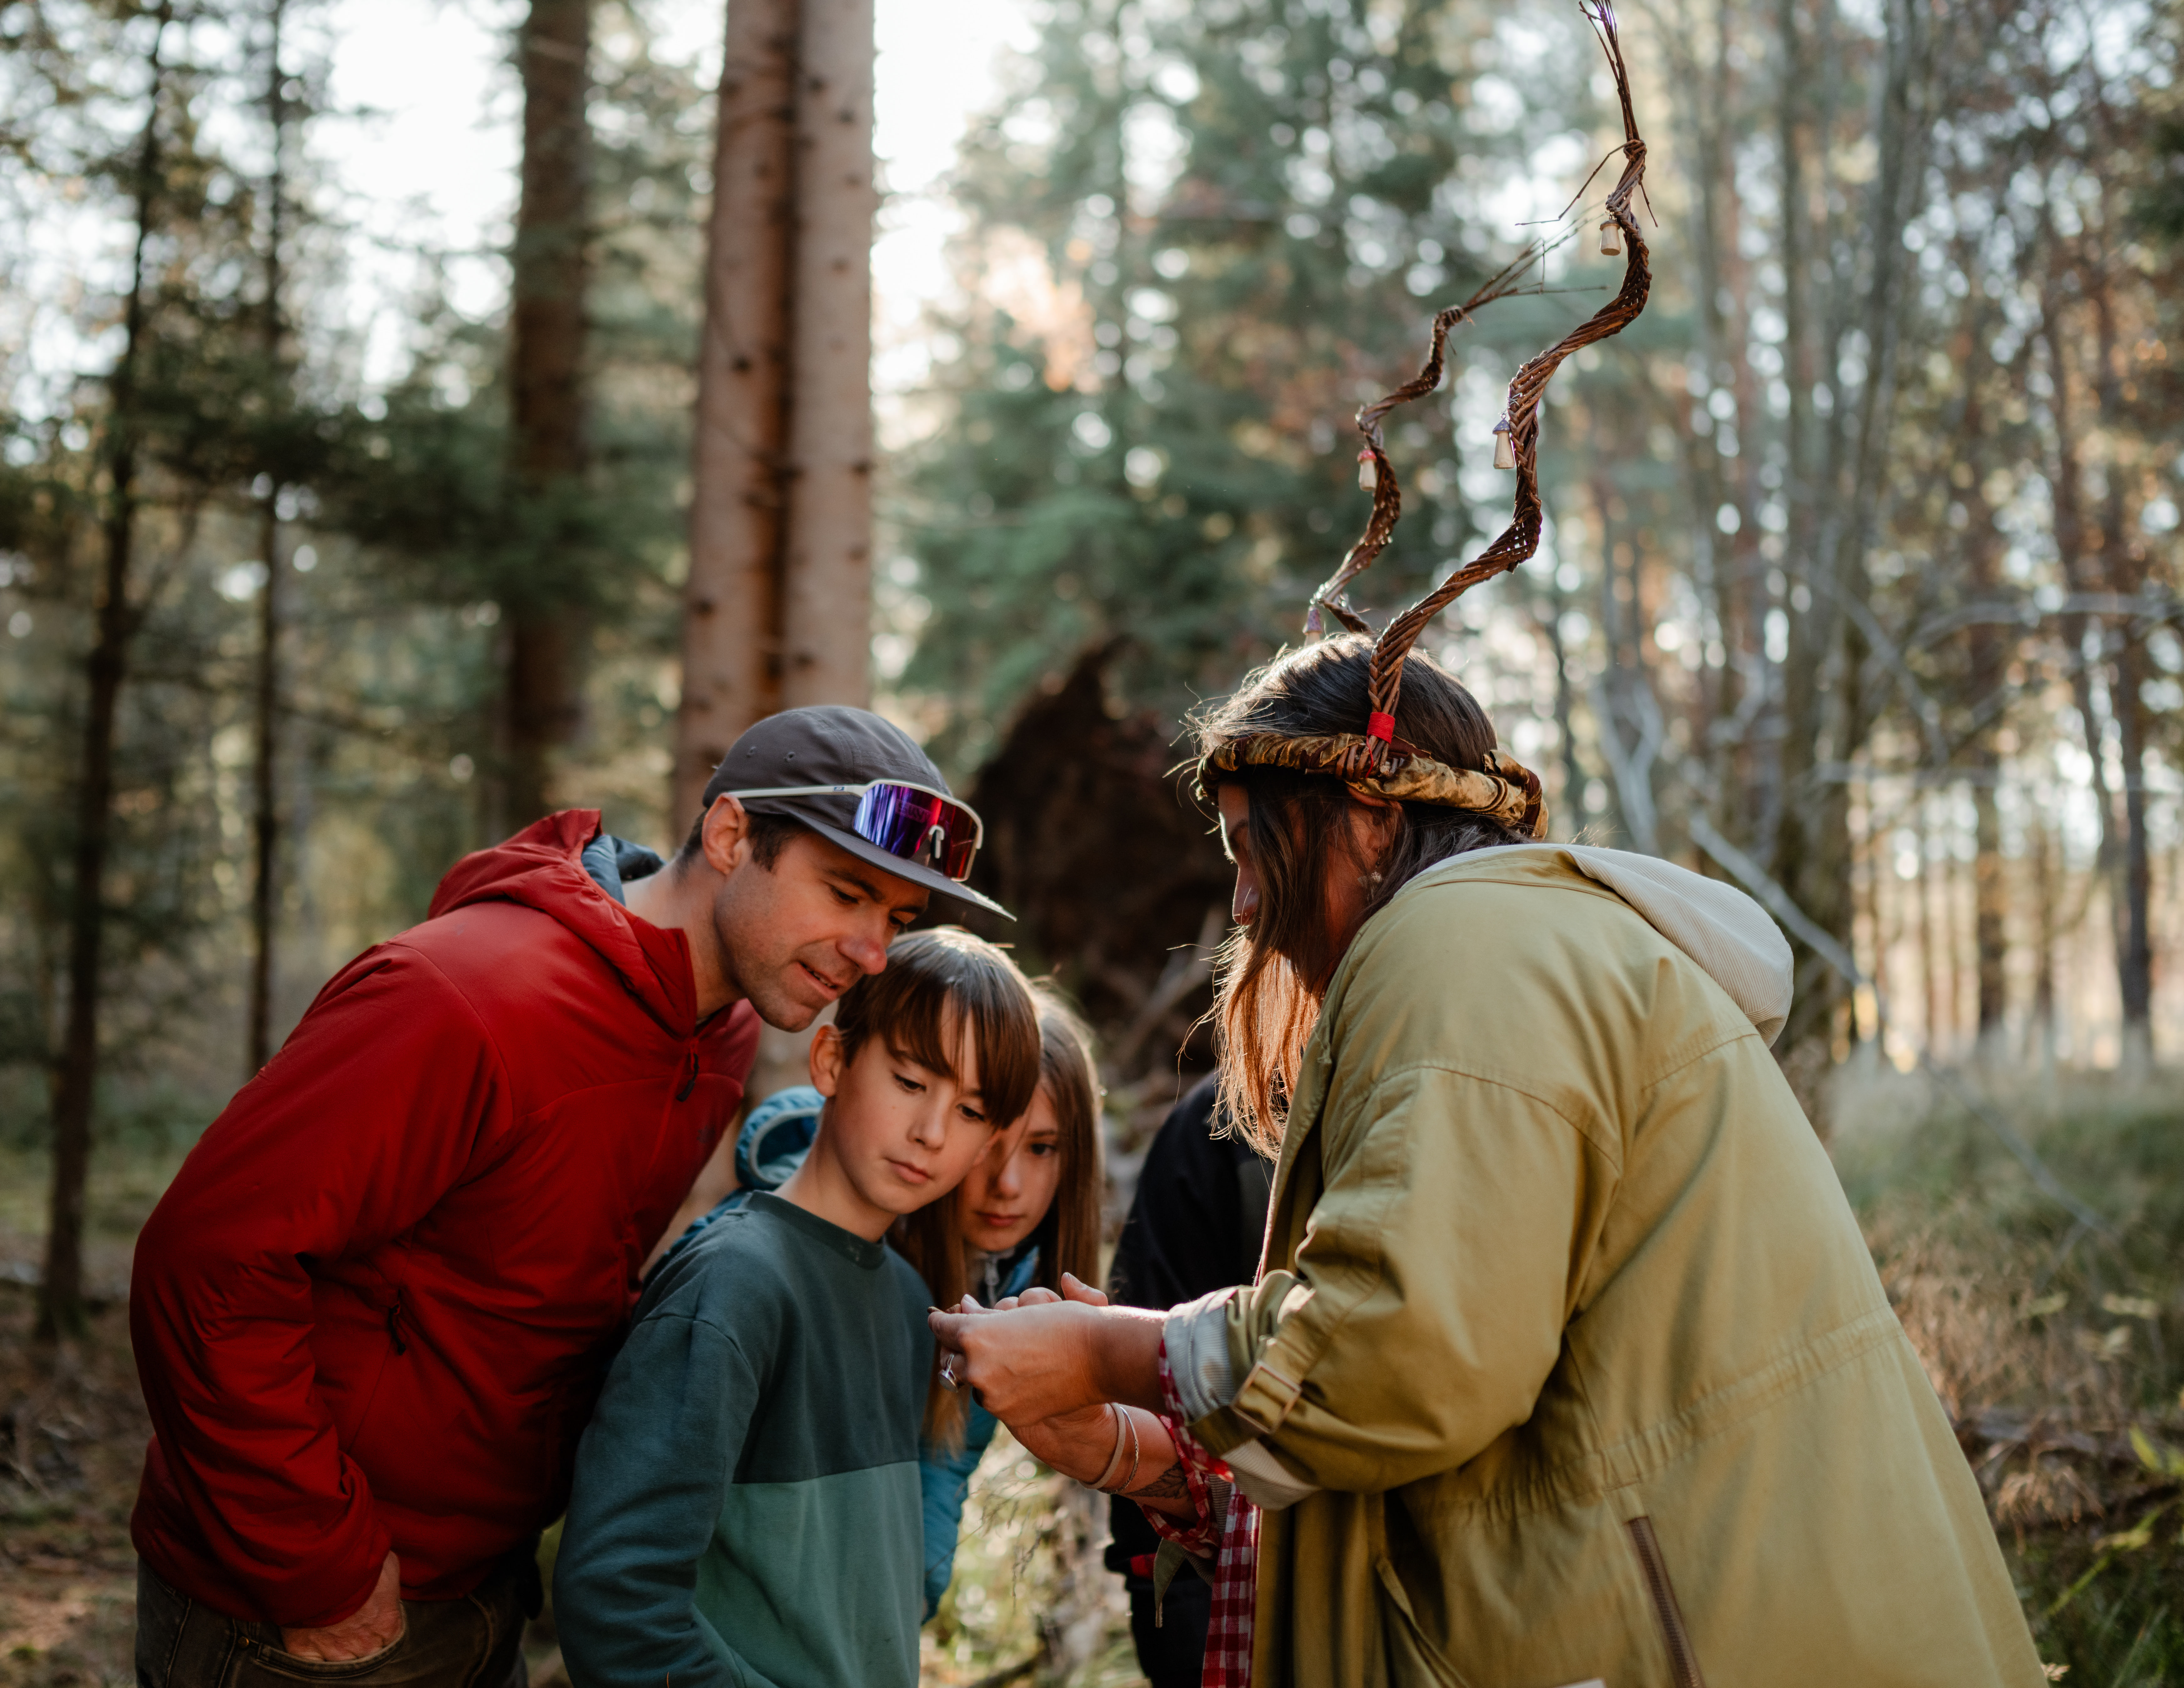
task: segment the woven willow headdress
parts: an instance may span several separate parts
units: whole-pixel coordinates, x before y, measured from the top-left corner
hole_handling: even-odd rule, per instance
[[[1650,290],[1649,254],[1631,204],[1641,192],[1646,148],[1635,122],[1629,78],[1610,0],[1580,0],[1614,76],[1625,135],[1622,175],[1607,199],[1600,233],[1603,254],[1625,254],[1625,276],[1615,298],[1561,340],[1521,366],[1510,383],[1504,415],[1497,427],[1497,466],[1513,467],[1517,476],[1512,522],[1488,548],[1389,623],[1374,642],[1370,670],[1368,717],[1362,733],[1311,738],[1258,733],[1228,742],[1202,758],[1196,773],[1202,791],[1212,776],[1250,766],[1334,775],[1361,794],[1396,800],[1434,803],[1479,813],[1535,838],[1544,837],[1547,822],[1539,779],[1510,759],[1490,752],[1484,772],[1449,767],[1395,736],[1395,720],[1405,659],[1431,619],[1480,582],[1513,570],[1536,553],[1543,521],[1537,480],[1538,409],[1548,382],[1571,354],[1621,331],[1643,311]],[[1351,632],[1372,631],[1348,600],[1347,588],[1386,548],[1401,514],[1401,489],[1386,452],[1382,424],[1389,411],[1436,389],[1444,372],[1446,336],[1485,304],[1520,291],[1517,280],[1540,253],[1535,246],[1463,304],[1441,310],[1434,319],[1428,359],[1412,380],[1359,411],[1361,481],[1374,494],[1367,526],[1334,574],[1312,595],[1304,631],[1318,636],[1329,614]]]

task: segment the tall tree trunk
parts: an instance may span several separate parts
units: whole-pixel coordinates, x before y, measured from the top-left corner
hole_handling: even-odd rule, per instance
[[[1945,804],[1946,822],[1943,887],[1948,971],[1948,1009],[1952,1044],[1956,1044],[1970,1018],[1966,1008],[1974,1006],[1970,987],[1975,971],[1965,967],[1964,928],[1968,914],[1964,865],[1955,845],[1954,802]]]
[[[1927,0],[1888,0],[1876,175],[1868,192],[1866,245],[1871,267],[1862,306],[1868,365],[1842,485],[1832,489],[1807,565],[1812,608],[1791,620],[1791,648],[1784,674],[1783,805],[1768,866],[1771,875],[1816,923],[1841,940],[1849,931],[1847,788],[1830,767],[1855,759],[1869,727],[1860,680],[1867,648],[1854,613],[1869,598],[1867,561],[1878,526],[1897,408],[1897,375],[1909,277],[1903,232],[1924,201],[1925,164],[1930,150],[1940,25]],[[1822,956],[1795,940],[1797,997],[1775,1053],[1786,1064],[1805,1041],[1829,1044],[1847,987]]]
[[[2033,877],[2035,884],[2037,941],[2031,1022],[2029,1029],[2029,1055],[2044,1075],[2053,1072],[2058,1039],[2055,953],[2057,945],[2060,866],[2057,833],[2044,816],[2035,822],[2031,835]]]
[[[592,0],[533,0],[518,41],[525,103],[521,194],[515,237],[511,378],[516,493],[532,506],[529,526],[543,545],[558,549],[577,543],[567,516],[588,466],[585,374],[591,147],[588,114]],[[554,578],[572,565],[560,557],[509,604],[504,826],[521,827],[549,811],[552,753],[573,738],[581,721],[581,621]]]
[[[732,0],[723,64],[699,387],[673,802],[678,827],[696,817],[703,787],[737,735],[773,710],[824,703],[864,705],[869,701],[872,437],[870,395],[871,241],[877,198],[872,155],[872,0]],[[762,1035],[753,1089],[799,1081],[806,1039],[768,1031]]]
[[[1801,25],[1801,0],[1777,0],[1776,24],[1780,58],[1776,103],[1778,162],[1781,171],[1780,243],[1785,359],[1788,402],[1784,429],[1785,465],[1781,496],[1786,518],[1778,557],[1786,579],[1796,572],[1791,561],[1810,556],[1815,532],[1815,499],[1819,486],[1814,392],[1820,375],[1811,300],[1814,251],[1826,249],[1826,230],[1811,227],[1814,191],[1807,175],[1808,151],[1815,149],[1809,131],[1817,126],[1821,153],[1826,151],[1832,126],[1824,116],[1815,126],[1812,105],[1815,54]],[[1778,736],[1769,733],[1754,838],[1770,838],[1780,825],[1783,772]],[[1763,682],[1771,691],[1780,690],[1780,677],[1769,673]],[[1823,167],[1820,200],[1825,203],[1825,172]],[[1789,615],[1795,605],[1786,601],[1777,607]],[[1760,661],[1768,663],[1763,638]]]
[[[872,152],[873,25],[871,0],[738,0],[729,7],[709,242],[706,322],[701,353],[674,795],[677,824],[695,816],[702,787],[736,735],[779,707],[869,701],[872,440],[870,395],[871,237],[877,199]]]
[[[2076,416],[2061,301],[2053,287],[2043,295],[2042,334],[2048,353],[2055,456],[2050,472],[2059,563],[2070,593],[2081,596],[2092,593],[2099,583],[2086,554],[2087,538]],[[2073,611],[2062,618],[2072,694],[2089,760],[2097,820],[2095,877],[2105,883],[2112,874],[2116,856],[2114,805],[2108,776],[2103,727],[2093,687],[2097,659],[2087,655],[2087,643],[2105,641],[2104,625],[2090,615]]]
[[[276,783],[280,687],[279,658],[283,575],[278,552],[282,486],[270,475],[259,511],[259,553],[266,573],[259,599],[259,636],[254,683],[254,874],[251,911],[252,956],[247,1033],[247,1072],[255,1074],[270,1058],[276,881],[279,822]],[[285,144],[288,112],[281,49],[287,0],[270,0],[266,97],[272,152],[268,179],[269,218],[264,255],[261,346],[266,382],[276,382],[283,370],[282,300],[285,225]]]
[[[794,267],[799,0],[735,0],[729,6],[718,112],[697,403],[672,817],[678,830],[695,819],[703,787],[737,735],[781,706],[783,586],[790,382],[790,294]]]
[[[871,398],[871,244],[878,204],[872,153],[874,30],[873,0],[802,0],[796,133],[793,361],[795,399],[789,418],[788,515],[783,616],[783,704],[789,707],[822,703],[863,705],[870,702],[872,432]]]
[[[2142,695],[2144,679],[2144,643],[2128,628],[2120,639],[2112,685],[2123,766],[2126,833],[2118,940],[2118,965],[2126,1065],[2142,1070],[2151,1059],[2151,1012],[2153,955],[2151,922],[2151,863],[2148,827],[2145,760],[2147,740],[2146,712]]]
[[[94,638],[86,661],[86,702],[79,768],[69,919],[69,987],[59,1063],[53,1086],[53,1153],[47,1240],[36,1334],[47,1341],[79,1334],[85,1326],[82,1262],[85,1201],[100,1042],[105,881],[109,849],[118,709],[137,618],[128,599],[138,509],[138,368],[148,336],[148,250],[159,218],[162,107],[167,77],[163,50],[173,7],[159,8],[148,58],[149,84],[133,174],[134,244],[123,313],[124,341],[109,382],[110,407],[103,454],[109,486],[100,527],[103,560],[95,604]]]
[[[1582,838],[1587,826],[1586,778],[1580,755],[1574,723],[1575,694],[1571,677],[1568,653],[1561,630],[1566,596],[1557,586],[1546,601],[1545,612],[1537,617],[1553,659],[1556,674],[1554,714],[1563,766],[1564,790],[1561,800],[1563,831],[1573,839]]]
[[[1998,760],[1989,749],[1977,755],[1972,791],[1975,813],[1975,851],[1974,866],[1974,930],[1976,984],[1976,1026],[1981,1056],[2000,1056],[2007,1010],[2007,916],[2008,888],[2004,875],[1997,799]]]
[[[2002,764],[1997,746],[2000,705],[2006,681],[2007,654],[2000,627],[1983,614],[1967,628],[1971,723],[1966,758],[1975,810],[1974,934],[1976,978],[1977,1053],[1983,1057],[1998,1056],[2005,1022],[2007,953],[2006,900],[1997,794]],[[1967,514],[1965,553],[1973,596],[1984,607],[1998,603],[2002,587],[2000,560],[2005,542],[1974,462],[1975,480],[1962,495]],[[1986,437],[1981,381],[1995,371],[1984,354],[1985,324],[1978,324],[1959,346],[1958,362],[1967,376],[1967,395],[1961,425],[1963,438],[1975,443]]]
[[[2147,834],[2145,665],[2144,638],[2132,621],[2118,627],[2109,689],[2122,765],[2125,830],[2120,894],[2116,900],[2118,970],[2123,1022],[2123,1058],[2127,1070],[2140,1071],[2151,1059],[2152,960],[2150,847]],[[2113,432],[2126,428],[2112,281],[2106,252],[2097,250],[2086,277],[2095,321],[2096,393],[2103,421]],[[2125,476],[2120,465],[2111,464],[2107,476],[2099,546],[2108,590],[2122,598],[2137,597],[2145,580],[2145,554],[2128,531]],[[2103,203],[2101,233],[2108,233],[2110,212]]]
[[[1932,844],[1930,796],[1922,795],[1919,803],[1919,872],[1918,883],[1921,972],[1924,996],[1924,1039],[1926,1055],[1938,1060],[1945,1052],[1942,1042],[1945,1020],[1940,967],[1940,940],[1935,909],[1935,882],[1936,875]]]

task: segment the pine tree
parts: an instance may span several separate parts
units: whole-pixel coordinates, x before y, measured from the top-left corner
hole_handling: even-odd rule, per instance
[[[951,326],[966,349],[951,373],[952,410],[905,472],[905,551],[890,586],[920,627],[901,685],[950,714],[942,742],[959,760],[976,760],[1011,702],[1100,639],[1125,634],[1134,653],[1118,669],[1125,694],[1173,707],[1233,683],[1246,663],[1294,635],[1304,600],[1362,526],[1368,500],[1356,489],[1351,413],[1415,369],[1427,320],[1522,247],[1480,209],[1523,136],[1492,133],[1467,103],[1469,9],[1440,0],[1372,12],[1251,0],[1160,14],[1116,0],[1081,0],[1054,8],[1022,87],[967,144],[961,187],[976,220],[961,257],[975,305]],[[1456,439],[1446,398],[1402,412],[1391,434],[1407,494],[1397,544],[1360,586],[1360,601],[1383,612],[1416,596],[1480,530],[1460,480],[1481,470],[1489,438]],[[1495,367],[1572,313],[1563,299],[1504,304],[1457,343],[1457,364]],[[1542,92],[1585,113],[1591,95],[1574,79]]]

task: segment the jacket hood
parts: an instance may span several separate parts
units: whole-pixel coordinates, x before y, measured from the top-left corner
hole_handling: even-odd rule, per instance
[[[663,929],[632,916],[593,880],[582,864],[582,851],[601,832],[599,811],[573,810],[547,816],[501,844],[463,857],[445,876],[433,898],[428,917],[437,918],[463,907],[490,900],[509,900],[550,916],[600,955],[644,1009],[674,1035],[687,1038],[695,1031],[695,989],[687,941],[681,931]]]
[[[1562,856],[1578,871],[1614,893],[1721,985],[1770,1045],[1785,1024],[1793,996],[1794,967],[1791,947],[1774,921],[1754,900],[1735,888],[1657,857],[1590,845],[1552,844],[1510,846],[1493,853],[1553,853]]]

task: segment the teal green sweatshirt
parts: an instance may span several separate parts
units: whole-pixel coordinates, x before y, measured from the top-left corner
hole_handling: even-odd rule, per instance
[[[931,1354],[923,1281],[900,1256],[763,1193],[671,1254],[655,1272],[582,1441],[554,1579],[554,1617],[574,1688],[915,1688],[922,1606],[919,1428]]]

